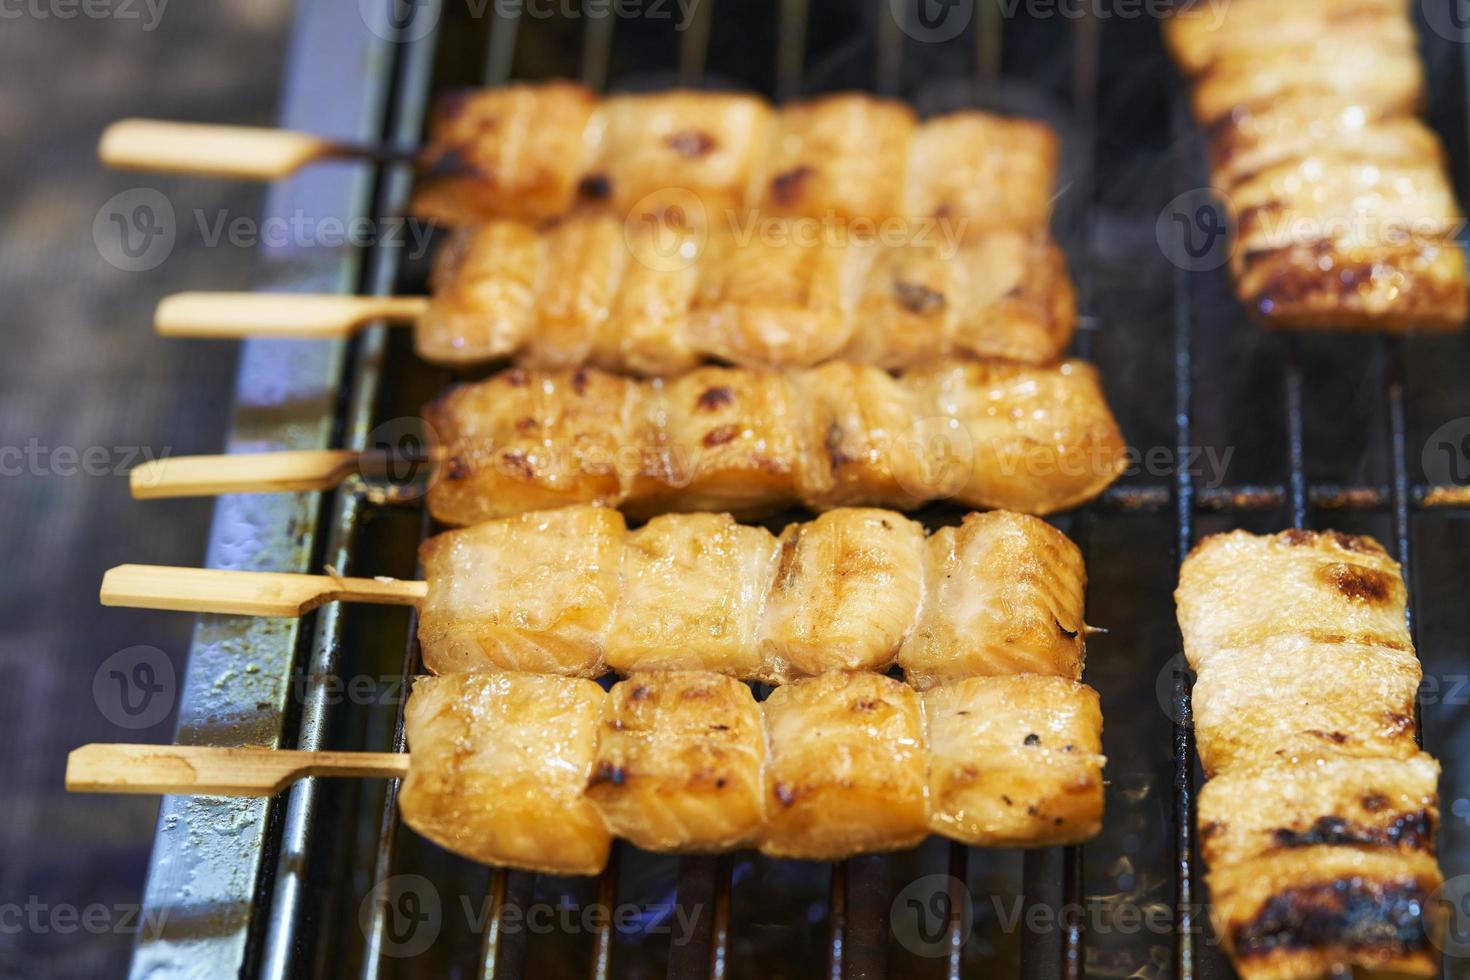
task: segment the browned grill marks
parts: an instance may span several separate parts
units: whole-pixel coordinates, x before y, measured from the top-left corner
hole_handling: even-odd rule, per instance
[[[1387,602],[1393,594],[1394,577],[1385,572],[1363,566],[1344,563],[1334,563],[1320,567],[1317,574],[1323,581],[1349,599],[1376,604]]]
[[[709,134],[702,131],[681,131],[667,135],[664,139],[664,144],[683,156],[694,158],[706,155],[716,147],[717,141]]]
[[[805,182],[814,172],[812,166],[802,165],[777,175],[771,180],[771,194],[776,203],[785,205],[794,203],[800,196]]]
[[[733,402],[735,398],[733,391],[728,387],[720,386],[706,389],[698,398],[697,403],[700,409],[713,410]]]

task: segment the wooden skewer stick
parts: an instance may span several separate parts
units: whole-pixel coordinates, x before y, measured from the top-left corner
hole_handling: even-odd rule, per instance
[[[225,614],[298,617],[328,602],[338,601],[396,605],[414,605],[426,598],[428,586],[424,581],[265,572],[237,571],[180,567],[127,564],[106,571],[100,591],[101,604],[109,606]]]
[[[372,778],[401,778],[408,773],[410,755],[403,753],[280,750],[256,748],[94,743],[81,746],[69,753],[65,783],[69,792],[243,796],[273,796],[296,780],[309,776]]]
[[[412,325],[428,310],[427,297],[405,296],[363,296],[324,294],[281,294],[238,292],[184,292],[167,297],[156,307],[155,328],[160,336],[199,338],[234,339],[253,337],[275,337],[313,339],[344,339],[371,322],[384,321],[397,325]]]
[[[333,489],[354,473],[385,473],[389,465],[432,464],[443,454],[432,447],[417,455],[375,449],[362,451],[343,449],[168,457],[139,464],[129,474],[130,489],[135,499],[156,499],[223,495],[230,493],[262,493],[295,492]]]
[[[302,132],[270,128],[173,122],[133,118],[118,121],[106,127],[99,142],[99,157],[105,165],[117,169],[236,178],[268,180],[287,176],[309,163],[330,159],[364,159],[380,161],[412,160],[418,151],[391,147],[354,145]]]

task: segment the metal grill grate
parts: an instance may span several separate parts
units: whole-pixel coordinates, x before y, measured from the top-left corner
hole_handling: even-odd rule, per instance
[[[620,844],[600,881],[579,882],[477,868],[399,830],[394,785],[302,782],[277,804],[236,861],[251,873],[234,889],[247,908],[230,922],[245,951],[224,970],[274,978],[344,975],[775,977],[1229,977],[1204,923],[1193,822],[1197,767],[1170,595],[1178,562],[1202,530],[1331,524],[1391,541],[1420,610],[1436,609],[1433,623],[1416,622],[1427,672],[1451,670],[1470,624],[1447,586],[1416,579],[1411,531],[1424,513],[1466,507],[1464,488],[1431,486],[1414,476],[1415,419],[1429,427],[1470,411],[1470,394],[1439,381],[1414,416],[1405,386],[1406,366],[1470,365],[1464,339],[1429,342],[1268,337],[1246,324],[1220,278],[1170,267],[1151,236],[1162,199],[1202,182],[1196,137],[1150,21],[1097,17],[1003,20],[1001,3],[980,2],[966,31],[942,45],[912,40],[882,2],[857,7],[817,0],[703,1],[683,31],[664,23],[526,13],[541,7],[444,3],[413,8],[438,26],[415,41],[374,47],[362,64],[384,93],[373,135],[406,145],[418,139],[430,93],[443,87],[570,74],[596,86],[737,85],[781,98],[852,86],[908,98],[922,110],[971,103],[1043,115],[1064,134],[1064,181],[1054,227],[1068,255],[1084,317],[1075,353],[1097,361],[1131,444],[1172,450],[1167,471],[1130,475],[1095,504],[1057,519],[1088,558],[1090,618],[1113,631],[1090,644],[1087,680],[1104,695],[1108,826],[1087,848],[986,853],[934,839],[911,854],[864,856],[831,867],[738,856],[659,858]],[[344,704],[333,678],[370,675],[401,686],[421,670],[411,614],[400,610],[326,608],[316,614],[282,730],[300,748],[403,748],[401,699]],[[450,378],[413,360],[407,338],[376,327],[339,352],[344,373],[334,417],[341,445],[363,446],[374,423],[412,414]],[[349,489],[324,500],[316,523],[322,540],[308,563],[363,574],[413,575],[413,545],[434,530],[422,512],[378,507]],[[605,916],[596,927],[542,936],[524,927],[526,909],[561,902],[649,906],[652,896],[695,918],[679,943],[642,924],[622,932]],[[432,950],[404,959],[389,904],[370,899],[378,883],[417,875],[435,886],[441,918]],[[922,956],[895,939],[894,896],[923,875],[947,876],[943,938]],[[369,251],[356,286],[375,294],[423,288],[423,269],[387,248]],[[299,43],[334,43],[335,30],[359,30],[352,5],[305,3]],[[1449,581],[1470,581],[1470,533],[1450,523],[1426,549]],[[190,906],[186,892],[157,886],[180,855],[178,836],[159,831],[149,904]],[[366,207],[376,217],[403,213],[410,175],[384,166]],[[1244,460],[1224,483],[1191,472],[1192,446],[1237,446]],[[202,965],[187,936],[167,936],[134,967],[170,961]],[[1470,710],[1438,704],[1425,728],[1445,735],[1470,722]],[[1460,89],[1459,49],[1431,61],[1437,89]],[[1446,756],[1447,801],[1469,763],[1432,738],[1430,748]],[[1445,870],[1464,864],[1467,842],[1457,829],[1446,835]],[[1463,97],[1449,105],[1456,161],[1463,162]],[[1124,927],[1123,912],[1163,913],[1163,928]],[[954,511],[932,507],[916,515],[928,525],[953,520]],[[202,830],[221,816],[207,807],[184,815]],[[1321,407],[1346,391],[1347,405]]]

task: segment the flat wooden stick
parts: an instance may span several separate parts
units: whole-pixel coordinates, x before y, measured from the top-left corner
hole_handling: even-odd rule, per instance
[[[109,606],[241,615],[298,617],[328,602],[338,601],[396,605],[415,605],[427,596],[427,582],[386,578],[337,577],[328,575],[239,571],[131,564],[124,564],[106,571],[100,591],[101,604]]]
[[[238,292],[186,292],[166,297],[156,309],[155,326],[158,335],[173,337],[232,339],[252,337],[278,337],[312,339],[346,338],[365,325],[380,320],[396,324],[413,324],[428,310],[428,298],[411,296],[360,296],[325,294],[281,294]]]
[[[171,122],[133,118],[120,120],[105,128],[99,143],[99,157],[106,166],[119,169],[251,179],[271,179],[288,176],[306,163],[343,154],[344,148],[331,140],[301,132],[267,128]]]
[[[254,748],[93,743],[78,748],[69,753],[65,781],[68,792],[98,792],[242,796],[273,796],[298,779],[309,776],[372,778],[401,778],[408,773],[410,755],[401,753],[278,750]]]
[[[363,454],[353,450],[309,450],[265,453],[168,457],[142,463],[129,472],[131,494],[138,499],[174,498],[255,492],[293,492],[333,489],[359,468]]]

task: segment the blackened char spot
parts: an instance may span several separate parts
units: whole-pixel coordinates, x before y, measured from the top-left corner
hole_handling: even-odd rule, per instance
[[[1433,821],[1428,811],[1420,810],[1412,813],[1406,813],[1384,826],[1365,826],[1338,816],[1322,816],[1306,829],[1277,828],[1272,835],[1276,845],[1285,849],[1321,845],[1351,845],[1401,847],[1416,850],[1424,849],[1433,838]]]
[[[774,793],[778,801],[784,806],[789,806],[794,803],[797,796],[796,792],[784,784],[777,782],[774,788]]]
[[[776,203],[784,205],[792,204],[800,197],[804,183],[814,172],[813,168],[807,165],[801,165],[777,175],[771,180],[771,196]]]
[[[1027,746],[1036,746],[1040,744],[1040,738],[1038,734],[1034,733],[1030,733],[1025,738],[1023,743]]]
[[[612,194],[612,185],[610,179],[604,174],[589,174],[581,179],[577,186],[577,193],[580,199],[591,202],[600,202],[608,200]]]
[[[720,386],[706,389],[697,399],[697,404],[700,409],[707,410],[713,410],[721,406],[734,402],[734,392],[728,387]]]
[[[699,157],[709,154],[716,146],[718,142],[710,135],[702,131],[694,130],[686,130],[669,134],[664,139],[664,143],[676,152],[687,157]]]
[[[463,480],[471,475],[472,468],[468,461],[461,456],[456,455],[448,459],[445,468],[445,478],[451,481]]]
[[[704,436],[702,440],[703,445],[707,447],[713,447],[726,444],[734,440],[740,432],[738,426],[732,425],[722,425],[709,430]]]
[[[1305,733],[1331,741],[1337,744],[1343,744],[1348,740],[1348,736],[1344,733],[1339,731],[1334,731],[1328,732],[1315,729],[1308,729]]]
[[[639,701],[644,700],[651,695],[651,690],[647,685],[639,684],[634,687],[631,692],[631,696],[632,700]]]
[[[579,368],[574,373],[571,380],[571,383],[574,393],[579,396],[584,395],[587,388],[589,375],[585,368]]]
[[[1233,945],[1238,956],[1245,960],[1282,951],[1330,947],[1395,956],[1407,955],[1427,948],[1428,932],[1424,927],[1423,910],[1428,906],[1429,894],[1419,883],[1410,881],[1377,881],[1361,878],[1344,878],[1337,881],[1283,889],[1265,901],[1254,918],[1234,925],[1231,931]]]
[[[1345,563],[1333,563],[1322,566],[1317,575],[1325,582],[1347,598],[1372,604],[1382,604],[1388,600],[1393,590],[1393,576],[1383,571],[1364,566]]]
[[[1079,631],[1068,629],[1060,623],[1060,621],[1054,618],[1054,621],[1060,633],[1068,640],[1076,639],[1079,635]]]
[[[894,293],[899,305],[909,312],[918,315],[927,315],[942,310],[946,304],[946,298],[943,293],[929,288],[921,283],[917,283],[895,280],[893,284]]]
[[[529,382],[529,374],[525,369],[519,368],[513,368],[503,373],[501,377],[505,382],[513,387],[525,387]]]
[[[1360,801],[1363,808],[1369,812],[1376,812],[1385,808],[1389,805],[1390,801],[1385,795],[1377,793],[1372,793],[1362,797]]]
[[[448,145],[441,150],[425,155],[419,173],[425,180],[446,179],[461,177],[484,179],[489,177],[467,156],[466,147],[458,145]]]
[[[851,461],[851,457],[847,456],[842,450],[843,431],[839,425],[834,422],[829,427],[824,440],[824,446],[829,456],[831,469],[833,473]]]
[[[534,476],[534,470],[529,460],[525,454],[516,450],[505,451],[500,457],[505,470],[523,478],[529,479]]]
[[[605,784],[616,786],[621,786],[627,781],[627,773],[625,768],[606,761],[599,763],[589,780],[589,787]]]

